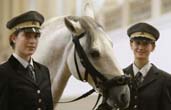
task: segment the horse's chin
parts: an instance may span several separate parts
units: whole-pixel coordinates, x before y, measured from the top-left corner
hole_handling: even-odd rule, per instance
[[[106,101],[108,105],[114,108],[127,108],[129,106],[130,96],[130,92],[128,86],[119,86],[121,87],[117,87],[115,88],[110,90],[109,92],[109,96]],[[121,94],[118,94],[119,93]],[[118,97],[119,96],[121,97]]]
[[[100,104],[96,110],[116,110],[125,109],[125,107],[118,107],[117,105],[113,106],[111,106],[107,103],[103,103],[101,104]]]
[[[125,104],[121,103],[116,104],[115,102],[107,101],[107,104],[114,109],[111,110],[117,110],[117,108],[124,109],[128,107],[129,105],[129,103]]]

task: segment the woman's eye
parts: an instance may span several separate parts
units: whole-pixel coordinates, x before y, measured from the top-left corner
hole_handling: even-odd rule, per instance
[[[35,38],[39,38],[40,37],[40,33],[39,33],[35,35]]]

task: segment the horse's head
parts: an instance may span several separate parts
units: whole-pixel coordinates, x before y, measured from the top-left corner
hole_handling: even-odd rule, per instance
[[[73,45],[73,50],[69,56],[68,55],[68,59],[67,63],[71,73],[77,78],[81,80],[86,81],[92,85],[98,92],[104,96],[105,102],[112,107],[127,107],[130,99],[130,94],[129,89],[127,83],[127,79],[128,79],[124,74],[121,68],[119,67],[113,52],[113,46],[112,42],[109,37],[104,31],[102,27],[95,20],[90,17],[86,16],[80,17],[75,17],[71,16],[65,18],[65,24],[72,34],[74,46]]]

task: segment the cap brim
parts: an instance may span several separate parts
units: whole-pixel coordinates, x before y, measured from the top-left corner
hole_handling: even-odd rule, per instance
[[[154,41],[156,41],[155,36],[149,33],[145,32],[135,32],[131,34],[130,37],[130,38],[139,37],[150,39]]]
[[[23,28],[22,31],[27,32],[40,33],[40,28],[35,27],[37,28],[33,27],[30,27],[32,28]]]
[[[154,40],[144,37],[140,36],[141,37],[135,37],[130,40],[132,40],[136,41],[149,42],[154,42]]]

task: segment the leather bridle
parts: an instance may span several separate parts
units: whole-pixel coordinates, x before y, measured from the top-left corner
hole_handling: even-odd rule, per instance
[[[126,76],[128,75],[115,76],[114,78],[110,79],[110,80],[105,77],[104,75],[94,68],[94,67],[89,60],[85,52],[80,43],[79,38],[80,40],[83,36],[84,38],[85,32],[83,33],[78,36],[73,36],[73,42],[75,46],[74,57],[74,59],[76,67],[77,73],[79,77],[80,80],[86,82],[88,81],[88,76],[89,74],[92,78],[94,82],[96,87],[102,89],[102,95],[104,95],[103,97],[106,97],[106,95],[105,95],[109,89],[112,87],[120,86],[128,84],[130,81],[130,77]],[[80,61],[82,65],[85,69],[85,74],[84,78],[81,77],[81,73],[80,73],[77,60],[76,56],[76,52],[77,54],[80,59]]]
[[[129,77],[126,75],[116,76],[113,78],[109,80],[101,73],[97,70],[94,67],[89,60],[87,56],[80,43],[79,39],[83,37],[86,34],[84,33],[83,33],[78,36],[74,36],[73,39],[73,43],[75,44],[75,48],[74,57],[76,67],[78,76],[80,77],[78,78],[82,81],[87,81],[88,73],[91,76],[96,86],[97,82],[97,78],[101,80],[99,81],[102,82],[107,86],[107,84],[109,88],[110,87],[109,85],[112,84],[111,86],[120,86],[123,85],[128,84],[129,80]],[[78,66],[76,55],[76,53],[77,53],[80,59],[80,61],[82,65],[85,69],[85,75],[84,80],[81,76]]]

